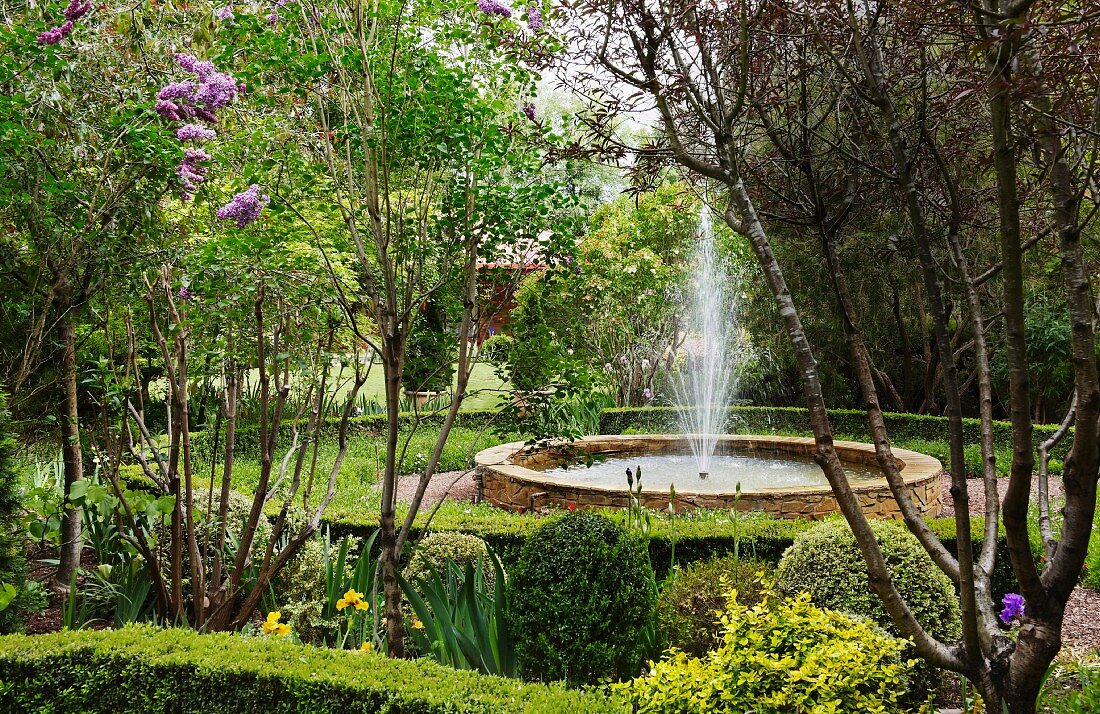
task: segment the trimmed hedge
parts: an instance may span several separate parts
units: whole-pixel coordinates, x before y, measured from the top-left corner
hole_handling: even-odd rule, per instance
[[[811,433],[808,409],[796,407],[730,406],[726,428],[729,433]],[[675,407],[625,407],[607,409],[602,412],[600,422],[600,434],[617,434],[635,432],[664,432],[678,429],[677,414],[680,410]],[[883,416],[888,433],[893,441],[926,440],[948,442],[948,420],[941,416],[886,412]],[[835,433],[860,440],[869,440],[866,411],[858,410],[830,409],[828,414]],[[995,420],[993,427],[995,448],[1011,449],[1011,423]],[[981,439],[980,420],[964,419],[964,441],[968,444],[979,444]],[[1057,425],[1035,425],[1033,438],[1036,445],[1049,438],[1057,429]],[[1066,437],[1051,454],[1061,460],[1073,439]]]
[[[570,690],[556,685],[540,685],[446,668],[426,660],[407,661],[389,660],[379,655],[317,648],[287,642],[225,634],[200,635],[193,631],[142,626],[118,630],[65,632],[32,637],[17,635],[0,638],[0,712],[54,711],[59,712],[190,712],[328,713],[447,714],[470,713],[591,714],[629,711],[623,703],[594,693]]]
[[[682,516],[671,522],[664,519],[653,519],[648,544],[652,564],[659,578],[664,578],[669,570],[674,539],[677,563],[684,564],[733,554],[738,544],[740,555],[776,564],[798,536],[821,521],[775,519],[767,517],[743,517],[735,529],[726,512],[702,512],[693,516]],[[498,554],[506,568],[515,563],[528,536],[550,518],[561,517],[511,513],[484,507],[473,507],[463,510],[441,510],[432,521],[431,532],[456,531],[481,537]],[[345,511],[327,513],[326,521],[334,537],[349,535],[367,539],[377,528],[377,517],[374,513]],[[998,539],[997,562],[992,585],[997,598],[1016,589],[1004,535]],[[928,520],[933,531],[953,555],[958,553],[954,518]],[[973,547],[976,555],[980,550],[983,520],[975,517],[972,521]],[[601,511],[613,520],[623,522],[624,512],[620,510]],[[419,538],[424,532],[414,526],[413,538]]]

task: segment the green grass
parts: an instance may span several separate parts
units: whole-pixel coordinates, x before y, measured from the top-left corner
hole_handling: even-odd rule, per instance
[[[383,435],[359,435],[350,439],[347,453],[337,480],[336,493],[328,511],[332,515],[366,510],[376,512],[381,504],[378,483],[384,462],[385,442]],[[455,427],[450,434],[442,454],[438,471],[457,471],[473,468],[476,452],[521,437],[512,435],[500,436],[491,432]],[[407,444],[398,470],[403,474],[414,473],[422,469],[431,453],[438,435],[437,428],[424,427],[411,434],[403,431],[400,444]],[[258,459],[253,456],[239,458],[234,465],[234,489],[244,493],[252,493],[259,478],[260,466]],[[333,442],[323,442],[319,449],[317,478],[322,482],[327,478],[337,450]],[[209,464],[200,464],[195,471],[200,474],[209,474]],[[276,455],[276,469],[286,452],[285,448]]]
[[[485,362],[478,362],[473,367],[462,407],[463,411],[499,408],[501,396],[510,393],[510,386],[496,375],[494,366]],[[385,395],[383,372],[381,364],[375,364],[370,367],[367,379],[358,395],[384,405]],[[352,370],[334,367],[330,371],[330,386],[340,385],[336,392],[338,401],[351,390],[351,379],[355,376]],[[246,377],[246,385],[256,385],[258,378],[258,370],[252,370]],[[246,386],[245,392],[249,391],[250,387]],[[456,378],[452,386],[458,382]]]

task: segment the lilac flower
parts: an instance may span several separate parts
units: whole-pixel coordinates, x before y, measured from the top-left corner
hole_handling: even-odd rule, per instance
[[[541,9],[538,5],[531,5],[528,10],[528,27],[533,32],[539,32],[544,26],[544,20]]]
[[[216,136],[216,132],[199,124],[186,124],[178,129],[176,134],[177,138],[181,141],[197,140],[202,141],[214,139]]]
[[[290,2],[290,0],[276,0],[274,6],[266,18],[267,24],[272,25],[276,24],[279,19],[279,10]]]
[[[225,220],[230,219],[235,220],[238,228],[244,228],[258,218],[261,211],[270,200],[268,196],[259,193],[259,185],[253,184],[246,191],[236,194],[230,202],[218,210],[216,215],[220,219]]]
[[[530,121],[536,121],[536,114],[534,105],[531,103],[526,103],[523,107],[522,111]]]
[[[83,3],[78,0],[71,0],[63,11],[64,16],[67,20],[74,21],[82,17],[90,11],[92,7],[92,0],[85,0]]]
[[[612,364],[610,363],[605,363],[604,367],[604,371],[610,374],[613,370]]]
[[[167,85],[160,90],[157,95],[158,99],[166,100],[183,99],[191,100],[195,92],[195,83],[188,81],[174,82]]]
[[[1014,593],[1007,593],[1002,599],[1003,609],[999,616],[1002,622],[1007,625],[1025,614],[1025,604],[1024,599],[1020,594]]]
[[[628,357],[625,354],[620,356],[620,361],[624,366],[628,365],[629,361]]]
[[[199,60],[192,55],[184,53],[175,53],[174,59],[178,66],[187,71],[191,72],[195,72],[195,68],[199,61]]]
[[[651,400],[653,396],[652,390],[650,388],[646,388],[643,392],[642,395],[645,400]]]
[[[182,120],[181,112],[181,108],[176,104],[171,101],[162,99],[157,101],[154,108],[157,113],[163,118],[168,120],[177,121]]]
[[[183,301],[187,301],[193,297],[193,293],[188,286],[184,285],[179,289],[178,294],[178,298]]]
[[[232,5],[227,5],[220,8],[215,11],[215,15],[220,21],[233,23],[235,17]]]
[[[217,118],[211,111],[203,107],[198,107],[193,110],[195,116],[200,119],[209,123],[217,123]]]
[[[209,153],[201,149],[195,148],[187,148],[185,151],[185,161],[192,164],[198,164],[199,162],[210,161],[212,157]]]
[[[72,20],[68,20],[59,26],[43,32],[39,34],[37,40],[39,44],[48,45],[57,45],[62,39],[70,34],[73,28],[73,24]]]
[[[511,18],[512,14],[512,10],[497,0],[478,0],[477,5],[482,12],[488,15],[493,15],[505,18]]]
[[[211,71],[203,75],[199,84],[194,93],[194,102],[201,105],[211,112],[230,104],[236,96],[237,92],[236,80],[231,75],[214,71],[211,65]]]

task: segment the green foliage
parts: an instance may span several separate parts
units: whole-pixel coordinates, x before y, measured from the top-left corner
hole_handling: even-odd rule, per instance
[[[817,521],[779,519],[760,514],[741,514],[736,523],[728,511],[699,511],[678,515],[674,523],[658,514],[652,519],[647,541],[651,562],[659,577],[667,577],[674,542],[677,563],[683,564],[710,559],[739,552],[775,565],[798,536],[817,525]],[[514,514],[486,505],[445,502],[430,523],[433,532],[452,531],[472,534],[484,539],[510,571],[520,558],[527,539],[537,529],[560,516],[547,517],[536,514]],[[363,509],[330,510],[327,522],[334,534],[366,537],[377,531],[377,515]],[[995,599],[1018,589],[1011,567],[1005,540],[1002,534],[998,539],[996,564],[992,585]],[[927,521],[932,530],[950,552],[957,553],[954,518],[940,518]],[[983,528],[981,519],[974,519],[972,528],[973,538],[971,548],[980,551]],[[622,510],[596,511],[617,522],[624,522],[625,515]],[[411,538],[419,537],[422,532],[415,524]]]
[[[639,664],[641,639],[652,615],[656,594],[650,589],[653,576],[643,541],[606,517],[588,512],[577,512],[547,523],[532,533],[511,571],[510,616],[516,642],[516,650],[525,677],[536,680],[565,680],[578,684],[592,684],[606,677],[633,676]]]
[[[906,711],[902,703],[913,664],[902,660],[905,643],[887,635],[868,622],[816,607],[806,594],[787,600],[768,593],[762,603],[751,608],[731,597],[721,617],[722,639],[720,647],[702,660],[675,651],[669,660],[657,663],[649,674],[615,687],[628,696],[638,714],[740,714],[751,711],[757,714],[876,713],[883,714]]]
[[[1067,659],[1060,664],[1052,665],[1053,670],[1049,673],[1040,700],[1039,711],[1055,714],[1085,714],[1100,711],[1100,663],[1097,659],[1098,652],[1094,651],[1080,658]]]
[[[281,612],[283,622],[290,625],[301,642],[313,645],[320,645],[335,642],[339,623],[335,618],[327,619],[323,616],[327,599],[326,580],[326,570],[328,566],[328,551],[325,540],[317,535],[305,542],[297,554],[279,571],[272,584],[272,600],[268,609]]]
[[[781,593],[791,596],[804,592],[809,593],[816,605],[861,617],[866,617],[895,636],[902,636],[871,585],[862,554],[848,525],[842,520],[834,520],[819,525],[802,534],[782,557],[776,571],[776,584]],[[961,631],[961,617],[953,583],[932,561],[915,537],[899,523],[888,521],[871,521],[871,527],[877,539],[891,579],[918,622],[932,636],[944,642],[955,642]],[[934,670],[923,664],[918,673],[921,685],[931,691],[935,688]]]
[[[407,572],[407,579],[412,582],[429,577],[432,570],[443,573],[449,560],[463,568],[467,565],[476,565],[480,559],[489,560],[489,550],[484,540],[474,535],[454,532],[432,532],[417,542],[415,551],[409,561]],[[484,572],[487,587],[492,591],[495,581],[495,571],[487,566]]]
[[[19,473],[16,463],[16,443],[9,430],[5,395],[0,390],[0,634],[21,631],[26,613],[40,608],[45,604],[43,593],[36,583],[27,579],[24,554],[25,542],[19,517]]]
[[[700,561],[678,568],[665,581],[657,601],[656,619],[663,650],[672,647],[695,657],[702,657],[719,645],[721,632],[717,620],[731,590],[737,593],[738,602],[750,607],[760,602],[764,595],[761,578],[772,570],[772,565],[761,561],[725,556],[705,561]]]
[[[409,631],[419,651],[426,653],[437,662],[460,669],[474,669],[482,673],[510,677],[519,677],[519,666],[515,654],[513,637],[508,621],[508,601],[504,570],[495,554],[488,552],[483,556],[478,554],[476,561],[461,564],[447,557],[440,569],[425,562],[426,572],[412,584],[400,577],[399,582],[415,615],[409,619]]]
[[[455,372],[454,361],[457,351],[457,347],[445,323],[444,311],[434,302],[429,304],[421,318],[415,321],[406,346],[406,357],[402,379],[405,391],[443,391],[450,387]]]
[[[445,668],[426,660],[391,660],[376,654],[318,649],[285,641],[220,634],[203,635],[189,630],[157,630],[150,627],[131,627],[115,631],[63,633],[35,637],[15,636],[0,638],[0,712],[44,711],[153,713],[169,711],[213,714],[248,711],[275,714],[338,714],[389,712],[407,714],[509,714],[523,712],[530,714],[626,712],[624,704],[593,693],[570,691],[555,685],[534,685]]]
[[[867,570],[854,536],[846,522],[832,519],[801,534],[777,565],[776,578],[778,590],[789,595],[807,591],[819,606],[846,612],[856,616],[867,617],[896,635],[900,635],[880,600],[870,586]],[[908,603],[917,621],[933,636],[950,641],[957,637],[961,629],[960,615],[953,585],[948,577],[937,568],[918,541],[900,524],[888,521],[871,521],[871,527],[877,539],[893,583]]]

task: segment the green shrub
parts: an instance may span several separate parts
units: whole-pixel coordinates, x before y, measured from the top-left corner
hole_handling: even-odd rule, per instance
[[[718,646],[720,639],[720,628],[717,621],[731,590],[736,591],[739,602],[749,606],[759,603],[764,595],[759,578],[772,570],[772,565],[759,561],[726,556],[690,564],[679,569],[666,580],[657,600],[656,617],[662,648],[674,647],[692,656],[701,657]]]
[[[567,690],[557,685],[535,685],[446,668],[426,660],[390,660],[380,655],[309,647],[278,639],[219,634],[202,634],[182,629],[158,630],[147,626],[108,631],[78,631],[31,637],[18,635],[0,638],[0,712],[179,713],[352,714],[458,714],[535,714],[627,712],[623,704],[596,694]]]
[[[895,635],[900,635],[881,601],[871,588],[867,568],[853,534],[845,521],[833,520],[816,526],[798,537],[779,562],[776,572],[777,588],[788,596],[807,591],[818,606],[869,618]],[[915,537],[900,524],[889,521],[871,521],[871,527],[878,541],[892,580],[909,605],[917,621],[933,636],[950,641],[960,635],[961,623],[957,600],[952,582],[932,561]]]
[[[640,663],[643,634],[651,621],[656,595],[653,586],[653,574],[642,540],[604,516],[589,512],[578,512],[546,523],[532,534],[510,574],[510,614],[517,656],[526,677],[537,680],[565,680],[578,684],[589,684],[610,676],[629,676]]]
[[[482,538],[464,533],[440,531],[431,533],[420,540],[414,553],[409,561],[407,578],[410,583],[429,577],[432,569],[441,574],[445,572],[446,563],[448,559],[463,567],[468,564],[475,566],[482,559],[486,588],[491,591],[495,585],[495,575],[489,557],[488,547]]]
[[[834,520],[816,526],[800,536],[784,555],[776,570],[777,587],[782,594],[791,595],[807,592],[818,606],[869,619],[894,636],[902,636],[871,586],[866,566],[854,536],[846,522]],[[871,526],[878,542],[892,580],[918,622],[931,636],[952,643],[961,633],[961,617],[953,583],[932,561],[915,537],[899,523],[888,521],[872,521]],[[915,690],[934,691],[937,676],[933,668],[923,664],[916,675],[920,685]]]
[[[806,593],[789,600],[768,594],[760,605],[751,608],[731,598],[721,618],[722,633],[721,646],[701,660],[681,652],[655,665],[651,673],[615,687],[629,698],[638,714],[782,714],[819,712],[842,713],[888,713],[905,711],[904,702],[912,663],[902,659],[905,643],[888,635],[869,622],[815,606]]]
[[[0,634],[22,631],[27,612],[41,609],[45,604],[45,592],[36,582],[27,580],[25,564],[24,542],[20,520],[19,485],[19,474],[15,461],[16,443],[8,428],[9,417],[4,396],[0,391]]]
[[[279,571],[272,584],[274,602],[269,605],[282,613],[282,621],[290,625],[302,643],[314,645],[332,644],[336,639],[340,623],[338,619],[325,619],[326,588],[324,550],[324,541],[318,534],[306,540],[299,552]]]
[[[651,561],[659,579],[666,577],[674,539],[676,561],[682,564],[732,554],[739,543],[741,553],[775,565],[799,535],[816,526],[817,521],[780,519],[764,516],[739,519],[738,529],[734,528],[728,511],[694,511],[690,516],[680,515],[673,524],[663,518],[654,518],[647,540]],[[536,514],[515,514],[486,505],[445,502],[431,522],[432,530],[468,533],[483,538],[509,571],[517,561],[528,536],[547,521],[547,517]],[[324,518],[335,540],[348,534],[365,539],[378,530],[378,512],[355,508],[332,508]],[[999,600],[1005,593],[1018,591],[1003,534],[998,537],[997,558],[992,581],[995,600]],[[958,553],[954,518],[940,518],[927,521],[932,530],[951,553]],[[972,549],[980,551],[983,535],[983,521],[979,518],[972,521]],[[600,511],[614,520],[623,521],[623,511],[610,510]],[[420,537],[422,531],[414,525],[412,538]]]

